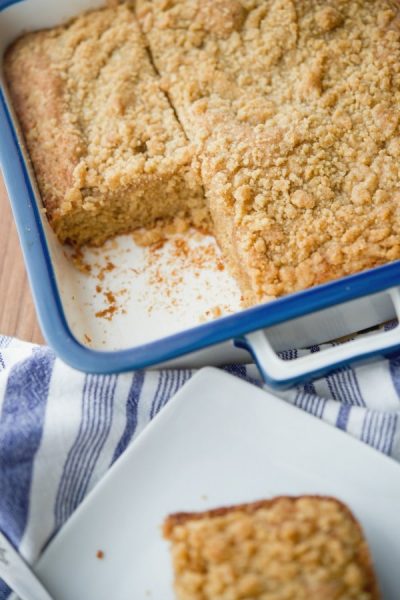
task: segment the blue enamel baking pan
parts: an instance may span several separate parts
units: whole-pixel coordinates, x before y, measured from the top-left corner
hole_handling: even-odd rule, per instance
[[[48,225],[3,78],[0,72],[0,163],[16,223],[41,328],[48,343],[65,362],[79,370],[95,373],[120,372],[163,364],[188,367],[248,360],[251,352],[268,384],[283,387],[314,378],[343,366],[400,350],[400,331],[397,327],[289,361],[278,356],[277,351],[320,343],[373,326],[398,316],[400,311],[400,265],[398,261],[269,302],[247,310],[240,310],[237,290],[228,273],[209,268],[206,274],[191,276],[187,271],[171,286],[177,295],[169,307],[162,297],[165,290],[148,287],[146,268],[171,268],[171,255],[156,266],[150,264],[148,251],[136,247],[130,236],[124,236],[99,250],[88,251],[94,267],[90,273],[83,273],[74,266]],[[79,12],[101,5],[94,0],[76,0],[56,3],[51,0],[0,0],[0,53],[22,32],[52,26]],[[220,317],[200,323],[203,312]],[[205,291],[201,296],[194,280],[204,283]],[[115,298],[124,296],[121,307],[115,303]],[[208,249],[213,242],[207,239]]]

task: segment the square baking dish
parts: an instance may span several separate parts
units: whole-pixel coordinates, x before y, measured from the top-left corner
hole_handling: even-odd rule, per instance
[[[108,243],[101,250],[88,250],[85,259],[92,267],[86,274],[76,268],[56,239],[43,213],[41,201],[0,68],[0,163],[10,198],[39,319],[45,338],[61,358],[73,367],[88,372],[104,373],[119,372],[162,364],[185,367],[246,361],[251,351],[267,382],[276,386],[288,386],[354,362],[393,352],[400,348],[400,331],[398,327],[289,361],[278,356],[277,351],[317,344],[368,328],[398,316],[400,309],[398,286],[400,282],[400,261],[395,262],[244,310],[240,310],[240,295],[235,283],[221,265],[214,239],[192,236],[188,243],[193,256],[200,251],[213,256],[202,270],[174,262],[173,241],[158,251],[156,265],[149,276],[151,251],[137,247],[130,236],[122,236]],[[96,0],[78,0],[54,2],[50,0],[0,0],[0,52],[2,57],[7,46],[23,32],[54,26],[85,10],[101,6]],[[149,288],[149,277],[157,278],[162,271],[165,286]],[[175,294],[170,303],[161,300],[162,294],[171,295]],[[116,296],[125,298],[116,305]]]

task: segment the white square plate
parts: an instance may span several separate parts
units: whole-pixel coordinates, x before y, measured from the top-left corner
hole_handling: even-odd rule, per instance
[[[168,513],[179,511],[193,511],[279,495],[319,494],[335,496],[347,503],[361,522],[371,547],[384,599],[398,600],[400,591],[399,567],[400,563],[400,468],[398,464],[342,432],[253,386],[215,369],[207,368],[198,373],[176,396],[131,446],[47,548],[35,570],[56,600],[173,600],[172,574],[167,543],[162,540],[160,526]],[[100,549],[105,553],[102,561],[95,556]]]

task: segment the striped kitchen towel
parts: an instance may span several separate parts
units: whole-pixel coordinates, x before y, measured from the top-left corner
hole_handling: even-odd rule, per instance
[[[29,563],[35,562],[43,548],[128,445],[178,390],[194,373],[190,370],[138,371],[128,374],[106,376],[86,375],[73,370],[57,359],[49,348],[41,347],[0,336],[0,527]],[[381,360],[371,365],[355,368],[342,368],[335,373],[312,384],[301,385],[289,391],[274,393],[304,410],[346,431],[400,461],[400,354],[387,360]],[[255,366],[233,365],[225,369],[233,374],[261,385]],[[7,598],[10,592],[0,579],[0,600]],[[298,352],[290,351],[283,358],[294,359]],[[319,351],[318,346],[309,351]]]

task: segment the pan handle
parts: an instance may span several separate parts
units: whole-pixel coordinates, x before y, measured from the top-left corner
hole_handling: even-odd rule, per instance
[[[273,348],[268,338],[268,330],[261,330],[247,334],[235,341],[235,345],[248,350],[252,355],[266,383],[274,388],[285,388],[290,387],[298,383],[312,380],[322,376],[336,369],[355,362],[364,362],[380,355],[385,355],[400,349],[400,325],[386,332],[379,332],[352,340],[348,342],[341,344],[291,360],[282,360]],[[387,291],[390,296],[394,306],[397,318],[400,323],[400,288],[396,287]]]

